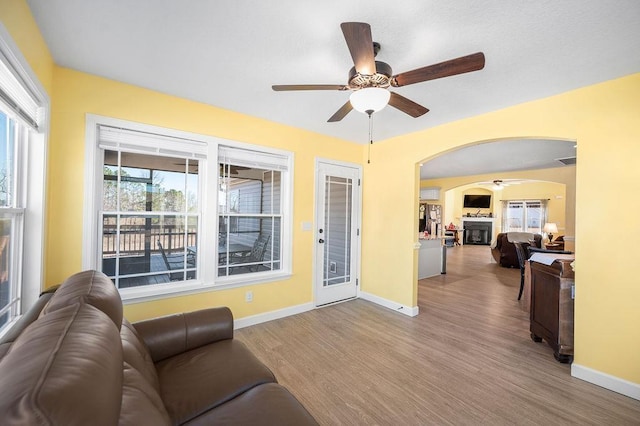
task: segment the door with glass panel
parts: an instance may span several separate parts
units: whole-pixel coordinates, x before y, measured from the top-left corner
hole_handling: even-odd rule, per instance
[[[316,306],[324,305],[356,297],[358,280],[360,244],[359,240],[360,190],[360,168],[319,161],[317,167],[315,244],[316,248],[315,285]]]

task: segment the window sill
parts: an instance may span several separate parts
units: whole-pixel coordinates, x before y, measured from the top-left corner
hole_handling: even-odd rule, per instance
[[[119,290],[122,300],[125,305],[145,302],[211,291],[224,290],[253,285],[286,280],[290,278],[292,274],[288,272],[268,273],[255,273],[248,276],[218,279],[215,283],[206,283],[200,280],[193,280],[183,281],[167,284],[150,285],[142,287],[123,289]]]

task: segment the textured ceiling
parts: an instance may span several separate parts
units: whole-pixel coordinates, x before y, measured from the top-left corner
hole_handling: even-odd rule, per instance
[[[374,40],[383,45],[377,59],[391,64],[394,74],[480,51],[484,52],[487,66],[480,71],[397,88],[397,92],[431,109],[429,113],[414,119],[389,106],[374,115],[374,140],[381,140],[555,94],[640,71],[640,2],[636,0],[603,1],[599,0],[478,1],[470,0],[443,1],[405,0],[394,2],[378,0],[355,1],[333,0],[318,1],[284,0],[261,2],[245,0],[196,0],[186,1],[152,0],[27,0],[57,65],[74,69],[358,143],[368,143],[368,117],[354,111],[339,123],[327,123],[327,119],[348,100],[347,92],[272,92],[271,84],[345,84],[352,61],[339,26],[342,21],[370,22]]]

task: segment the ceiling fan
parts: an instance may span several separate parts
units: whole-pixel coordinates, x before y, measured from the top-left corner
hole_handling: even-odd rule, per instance
[[[423,115],[430,110],[394,92],[388,91],[389,87],[401,87],[421,82],[465,73],[480,70],[484,67],[485,59],[484,54],[480,52],[398,74],[393,76],[391,65],[374,59],[380,49],[380,44],[373,42],[370,25],[366,23],[352,22],[341,23],[341,28],[354,63],[349,73],[347,84],[315,84],[273,85],[272,90],[277,91],[325,90],[352,91],[350,99],[329,118],[328,122],[340,121],[354,108],[370,115],[388,104],[415,118]],[[363,106],[358,105],[359,98],[366,98],[370,95],[375,95],[383,97],[377,104],[370,104]]]
[[[524,182],[524,180],[518,179],[506,179],[504,180],[500,179],[496,179],[492,181],[481,182],[477,182],[477,185],[486,186],[491,186],[493,190],[501,190],[508,186],[513,185],[520,184]]]
[[[221,177],[225,175],[235,175],[239,174],[239,171],[252,169],[250,167],[240,166],[223,163],[219,163],[219,169],[220,175]]]

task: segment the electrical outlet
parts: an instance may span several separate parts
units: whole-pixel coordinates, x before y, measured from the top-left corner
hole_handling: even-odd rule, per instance
[[[253,300],[253,295],[252,291],[247,291],[245,294],[245,301],[248,302],[252,302]]]

